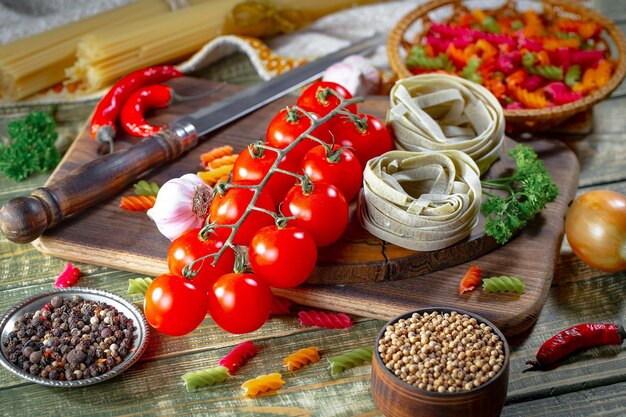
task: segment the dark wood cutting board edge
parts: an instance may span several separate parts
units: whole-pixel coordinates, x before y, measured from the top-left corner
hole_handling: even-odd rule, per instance
[[[358,230],[344,240],[344,253],[335,246],[322,254],[316,277],[324,282],[369,281],[365,283],[329,286],[309,284],[295,289],[276,291],[282,295],[302,304],[377,318],[386,319],[419,307],[442,305],[473,311],[490,319],[508,335],[520,333],[534,322],[545,300],[561,245],[564,213],[576,190],[578,181],[578,163],[574,154],[559,141],[537,141],[532,143],[543,159],[561,190],[558,201],[552,204],[517,237],[506,245],[489,253],[496,246],[493,241],[478,234],[448,250],[428,253],[415,253],[383,242]],[[153,276],[167,271],[165,258],[168,242],[147,219],[144,213],[125,213],[116,208],[119,197],[104,202],[69,219],[33,243],[41,252],[71,260],[116,268]],[[294,102],[294,98],[285,98],[269,105],[232,125],[212,134],[193,154],[226,143],[242,146],[261,137],[267,124],[277,109]],[[487,276],[508,274],[523,277],[527,285],[527,293],[521,296],[483,294],[480,290],[465,296],[458,295],[458,283],[470,264],[479,264]],[[50,181],[88,160],[95,157],[96,143],[83,130],[51,177]],[[179,161],[146,174],[145,178],[162,183],[168,179],[195,171],[196,167]],[[171,83],[180,94],[192,95],[215,87],[215,83],[184,77]],[[333,261],[329,267],[326,256],[343,261],[343,256],[354,257],[355,247],[350,244],[364,238],[370,259],[343,268]],[[163,123],[189,110],[187,102],[156,113],[153,120]],[[387,99],[379,97],[363,104],[364,111],[383,114]],[[123,136],[118,144],[118,150],[130,146],[137,141]],[[507,161],[498,163],[492,175],[505,171],[510,166]],[[219,94],[230,94],[238,89],[229,85]],[[516,143],[508,139],[505,148],[509,149]],[[475,253],[463,250],[463,246],[474,247]],[[486,255],[469,262],[478,253]],[[158,249],[146,242],[155,241]],[[114,234],[116,230],[133,232]],[[218,95],[204,101],[218,100]],[[433,273],[438,268],[444,268],[465,262]]]

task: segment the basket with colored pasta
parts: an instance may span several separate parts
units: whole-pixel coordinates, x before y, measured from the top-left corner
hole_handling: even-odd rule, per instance
[[[588,109],[611,93],[620,83],[626,73],[626,40],[620,30],[606,17],[573,1],[567,3],[562,0],[506,1],[492,9],[479,8],[479,1],[434,0],[415,9],[400,20],[388,38],[387,51],[391,67],[400,79],[428,72],[451,73],[483,85],[495,95],[503,106],[507,125],[515,130],[542,130],[560,123],[572,116]]]

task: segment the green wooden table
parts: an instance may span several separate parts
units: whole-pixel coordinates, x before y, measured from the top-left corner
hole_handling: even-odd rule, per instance
[[[153,332],[148,349],[138,363],[117,378],[87,388],[59,389],[39,386],[25,381],[0,368],[0,416],[90,415],[95,416],[128,415],[175,415],[208,414],[216,416],[280,415],[285,416],[379,416],[370,392],[370,365],[347,370],[339,376],[331,376],[324,360],[295,372],[283,372],[286,384],[278,393],[251,399],[243,397],[240,386],[243,381],[261,374],[281,371],[283,356],[303,347],[318,346],[326,357],[354,348],[371,345],[383,322],[359,317],[350,330],[335,331],[301,327],[295,318],[273,318],[259,331],[243,336],[226,334],[208,318],[193,334],[173,339]],[[557,416],[626,416],[626,347],[593,348],[577,354],[552,371],[523,373],[525,360],[531,359],[543,341],[560,330],[581,322],[626,322],[626,273],[607,274],[591,269],[578,260],[565,241],[547,301],[535,325],[526,333],[510,340],[512,352],[508,398],[502,417]],[[626,86],[622,85],[612,96],[594,108],[594,132],[584,137],[569,138],[568,142],[577,153],[581,162],[580,193],[595,189],[610,189],[626,194],[626,117]],[[51,288],[55,277],[64,267],[65,261],[42,255],[30,245],[15,245],[0,236],[0,314],[19,300]],[[187,371],[211,367],[236,344],[251,339],[263,349],[238,375],[222,384],[190,393],[184,389],[180,376]],[[80,285],[108,290],[141,304],[141,296],[126,296],[127,280],[139,275],[95,266],[78,264],[84,275]],[[242,57],[235,56],[205,71],[202,75],[243,84],[257,82],[252,69]],[[0,176],[0,205],[43,184],[47,177],[41,174],[18,184]],[[600,8],[626,30],[626,5],[608,1],[599,4]],[[74,136],[90,109],[64,114],[71,121],[62,129],[63,135]]]

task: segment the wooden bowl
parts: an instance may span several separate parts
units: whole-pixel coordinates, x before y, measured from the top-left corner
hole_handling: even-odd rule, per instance
[[[567,14],[594,21],[603,27],[605,35],[613,44],[612,57],[617,63],[610,81],[604,86],[576,101],[558,106],[540,109],[504,110],[507,126],[517,131],[537,131],[546,130],[577,114],[587,110],[597,103],[605,98],[618,87],[626,74],[626,39],[620,29],[609,19],[596,11],[577,4],[573,1],[557,0],[531,0],[523,3],[539,3],[543,6],[544,12],[553,15]],[[446,8],[452,8],[454,14],[466,7],[463,3],[477,3],[472,1],[450,0],[433,0],[418,7],[404,16],[390,33],[387,43],[387,53],[391,68],[399,78],[405,78],[413,75],[405,65],[404,55],[412,45],[417,43],[430,26],[431,16],[444,12]],[[422,29],[410,43],[406,34],[417,24],[422,24]],[[515,0],[507,0],[499,10],[515,7]]]
[[[487,320],[473,313],[454,308],[438,307],[420,309],[404,314],[388,322],[381,330],[375,342],[372,365],[371,386],[373,399],[380,410],[388,417],[495,417],[500,416],[507,394],[509,370],[510,350],[507,342],[500,330]],[[490,326],[503,342],[505,357],[503,366],[495,376],[483,385],[472,390],[454,393],[437,393],[420,389],[403,381],[387,369],[378,351],[379,340],[384,337],[386,327],[395,323],[401,319],[406,319],[416,312],[420,314],[434,312],[449,313],[453,311],[475,318],[479,322]]]

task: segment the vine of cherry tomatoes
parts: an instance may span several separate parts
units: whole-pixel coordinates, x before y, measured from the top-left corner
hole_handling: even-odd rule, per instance
[[[210,206],[208,221],[215,226],[206,240],[200,240],[199,229],[190,230],[172,242],[168,254],[169,273],[156,278],[147,290],[144,307],[147,320],[156,329],[166,334],[177,336],[191,332],[200,324],[208,311],[217,325],[231,333],[248,333],[261,327],[269,316],[272,297],[271,288],[288,288],[303,284],[314,270],[318,254],[317,248],[335,243],[344,233],[349,221],[349,202],[356,197],[361,186],[363,168],[369,159],[392,149],[391,136],[382,122],[373,116],[358,114],[356,104],[349,104],[343,109],[350,114],[338,114],[314,129],[311,135],[320,141],[305,137],[284,155],[278,166],[283,172],[273,172],[254,204],[255,209],[249,212],[238,229],[231,228],[242,218],[252,200],[255,187],[263,181],[279,154],[265,146],[282,150],[289,146],[318,120],[336,109],[342,103],[335,93],[347,100],[353,98],[345,88],[333,82],[317,82],[305,90],[297,100],[297,106],[284,108],[270,121],[263,146],[252,146],[241,152],[234,165],[230,187],[223,193],[217,193]],[[251,272],[246,272],[242,256],[226,243],[231,233],[235,233],[231,244],[248,247],[247,254]],[[216,261],[211,254],[222,252]]]

